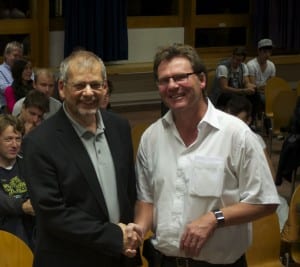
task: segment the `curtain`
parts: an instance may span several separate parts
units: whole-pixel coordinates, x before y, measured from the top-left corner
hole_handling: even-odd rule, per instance
[[[254,33],[254,40],[257,44],[257,41],[263,38],[268,38],[272,39],[274,43],[277,48],[286,49],[294,51],[300,51],[300,36],[299,32],[300,26],[300,18],[299,14],[300,6],[300,1],[296,0],[253,0],[254,5],[253,10],[253,17],[252,17]]]
[[[127,23],[127,0],[64,0],[63,11],[65,23],[65,39],[64,52],[65,56],[69,55],[74,49],[82,48],[89,50],[101,57],[103,61],[123,60],[128,58],[128,46]]]

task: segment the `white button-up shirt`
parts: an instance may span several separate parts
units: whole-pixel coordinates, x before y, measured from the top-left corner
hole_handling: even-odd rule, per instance
[[[208,101],[208,109],[204,117],[198,124],[198,136],[194,143],[187,148],[177,131],[170,110],[164,117],[153,124],[146,130],[141,139],[136,162],[138,199],[145,202],[154,204],[154,235],[153,244],[159,251],[168,256],[179,256],[184,257],[184,253],[179,249],[181,237],[187,223],[212,210],[232,205],[241,202],[252,204],[264,204],[279,203],[278,195],[264,153],[256,137],[246,124],[239,119],[218,110]],[[251,222],[217,229],[205,245],[196,259],[218,264],[232,263],[244,254],[251,243],[252,234],[251,229]]]

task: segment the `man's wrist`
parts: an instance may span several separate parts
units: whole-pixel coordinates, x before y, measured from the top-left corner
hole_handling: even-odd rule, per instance
[[[222,211],[218,209],[212,211],[216,219],[217,227],[223,226],[225,222],[225,219]]]

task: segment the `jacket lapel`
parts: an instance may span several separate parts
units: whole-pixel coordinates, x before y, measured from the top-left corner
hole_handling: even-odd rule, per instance
[[[92,163],[88,154],[85,148],[69,120],[61,108],[58,118],[57,125],[57,133],[58,137],[61,141],[61,145],[67,150],[71,160],[76,163],[77,166],[80,170],[84,179],[86,179],[90,187],[90,189],[93,193],[95,198],[104,212],[108,219],[108,211],[106,206],[105,201],[101,187],[99,184],[97,176]]]

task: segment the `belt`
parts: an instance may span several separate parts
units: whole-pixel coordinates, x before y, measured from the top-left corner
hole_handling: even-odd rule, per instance
[[[245,267],[247,266],[245,256],[243,256],[234,263],[230,264],[214,264],[204,261],[200,261],[194,260],[190,258],[174,257],[167,256],[163,256],[162,259],[162,266],[165,267],[224,267]]]

